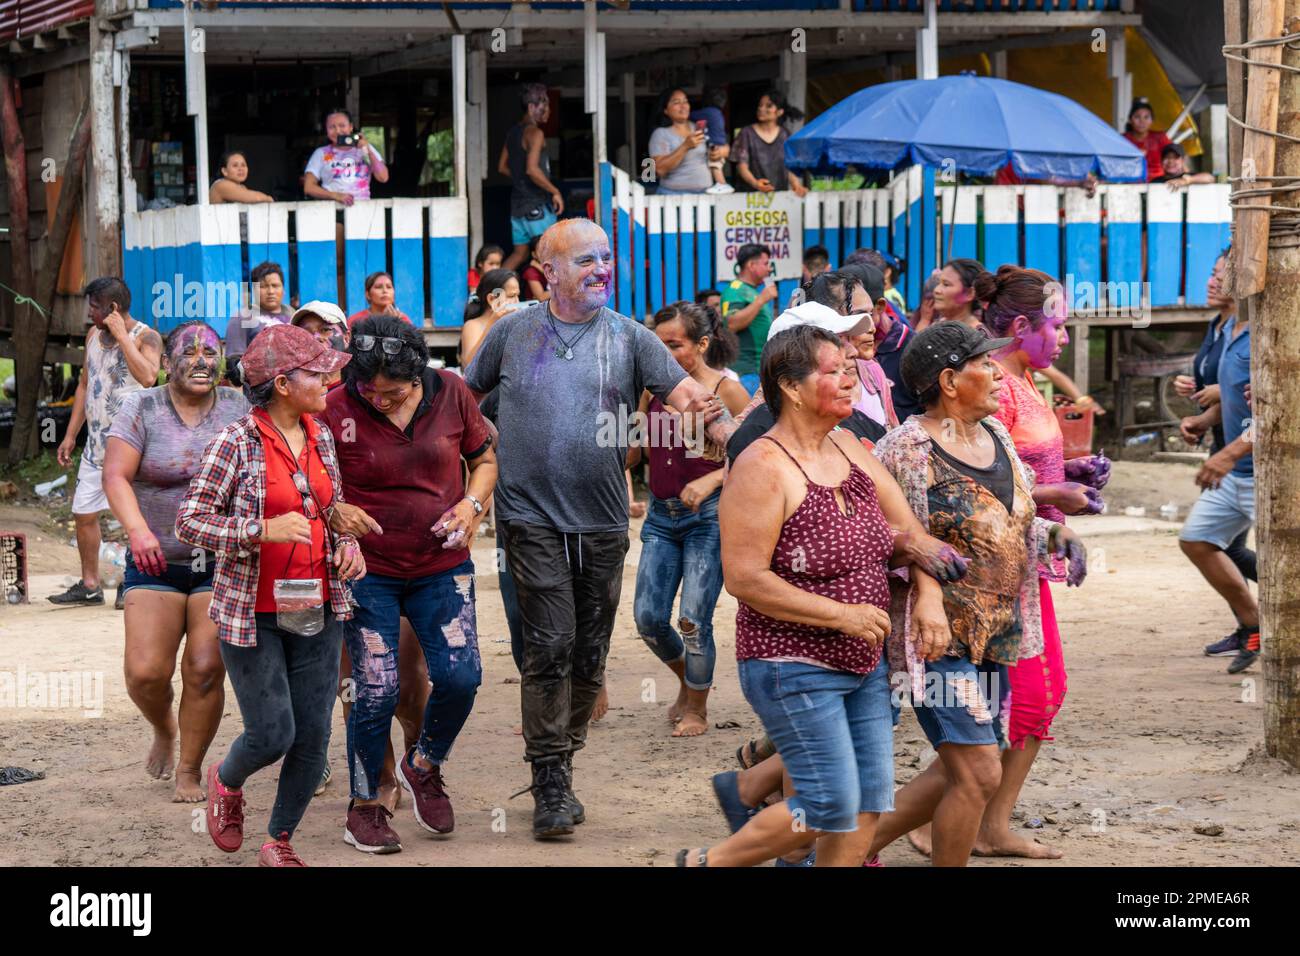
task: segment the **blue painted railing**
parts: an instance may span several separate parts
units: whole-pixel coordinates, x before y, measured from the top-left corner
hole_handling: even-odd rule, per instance
[[[204,318],[223,332],[230,317],[249,307],[246,285],[249,271],[264,260],[279,263],[287,281],[285,299],[338,301],[338,236],[342,229],[345,302],[339,303],[349,314],[364,309],[364,276],[384,270],[393,276],[397,306],[418,324],[455,328],[462,324],[469,262],[466,201],[458,198],[371,200],[343,208],[332,202],[304,202],[186,206],[123,215],[124,274],[138,313],[164,332],[188,318]]]
[[[871,247],[903,258],[907,266],[900,289],[911,306],[919,300],[922,284],[932,268],[953,257],[977,258],[992,270],[1005,262],[1040,269],[1063,282],[1075,311],[1110,309],[1200,307],[1206,303],[1206,285],[1215,260],[1230,238],[1229,186],[1209,183],[1174,193],[1163,184],[1101,185],[1090,198],[1081,189],[1050,186],[933,186],[933,171],[912,166],[883,188],[836,192],[810,192],[802,202],[803,245],[825,245],[833,266],[858,247]],[[655,196],[621,170],[606,164],[601,175],[603,224],[611,236],[616,259],[615,307],[642,320],[670,301],[690,299],[698,288],[719,288],[732,277],[715,275],[715,196]],[[796,281],[781,282],[779,302],[787,302]],[[937,209],[930,209],[928,195],[936,196]]]

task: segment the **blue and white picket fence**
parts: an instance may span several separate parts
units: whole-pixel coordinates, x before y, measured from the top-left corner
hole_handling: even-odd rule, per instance
[[[907,263],[900,287],[910,306],[918,301],[925,278],[935,266],[952,257],[978,258],[992,271],[1005,262],[1040,269],[1075,291],[1073,304],[1082,311],[1139,304],[1135,300],[1113,301],[1115,295],[1141,294],[1152,308],[1196,308],[1206,304],[1206,284],[1217,255],[1228,243],[1231,220],[1227,184],[1205,184],[1174,192],[1162,184],[1100,185],[1091,198],[1081,189],[1050,186],[933,186],[934,171],[911,166],[885,187],[864,190],[808,193],[803,202],[803,244],[826,246],[833,266],[863,245],[892,253]],[[614,307],[642,320],[673,300],[690,299],[699,288],[721,288],[733,277],[715,275],[714,195],[656,196],[619,168],[605,164],[600,178],[603,224],[612,237],[616,261]],[[786,302],[796,282],[782,282],[778,302]]]
[[[338,299],[337,235],[340,207],[332,202],[312,202],[186,206],[125,214],[123,226],[124,272],[138,315],[166,332],[188,318],[203,318],[223,333],[229,318],[248,306],[246,286],[250,269],[266,260],[280,264],[286,279],[285,300]],[[467,205],[461,198],[371,200],[341,209],[346,302],[339,303],[349,314],[365,308],[364,277],[375,271],[387,271],[393,276],[397,306],[418,324],[452,329],[462,325],[469,263]]]

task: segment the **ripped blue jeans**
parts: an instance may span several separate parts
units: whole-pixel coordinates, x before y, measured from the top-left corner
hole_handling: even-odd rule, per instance
[[[408,618],[424,652],[432,686],[417,747],[420,754],[438,766],[445,761],[472,708],[482,674],[476,627],[473,562],[469,561],[440,574],[409,579],[370,573],[351,586],[357,606],[354,618],[347,623],[346,639],[352,663],[352,691],[354,698],[346,726],[351,795],[354,799],[377,799],[379,781],[399,695],[398,648],[401,616]]]
[[[721,492],[715,492],[694,513],[678,499],[651,499],[641,534],[642,548],[638,564],[633,616],[640,636],[661,661],[669,664],[684,660],[686,687],[697,691],[711,688],[716,657],[712,619],[723,581],[717,508]],[[681,595],[677,630],[672,625],[673,603],[680,585]]]

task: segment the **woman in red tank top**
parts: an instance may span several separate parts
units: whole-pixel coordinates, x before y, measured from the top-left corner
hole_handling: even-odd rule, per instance
[[[741,810],[733,836],[709,850],[680,851],[678,865],[746,866],[760,863],[818,841],[819,865],[861,866],[879,814],[893,808],[892,716],[886,667],[880,667],[881,647],[890,630],[887,570],[903,539],[917,544],[927,538],[897,484],[857,440],[831,432],[851,411],[856,370],[837,337],[825,330],[805,324],[775,335],[764,348],[760,380],[777,424],[735,460],[719,508],[724,576],[728,590],[738,599],[737,652],[742,689],[778,749],[796,792],[760,812]],[[915,566],[919,595],[912,613],[922,653],[938,655],[950,639],[938,581]],[[722,775],[734,798],[735,775]]]

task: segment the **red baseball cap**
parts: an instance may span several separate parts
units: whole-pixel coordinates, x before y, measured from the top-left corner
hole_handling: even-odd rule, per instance
[[[258,386],[278,376],[299,369],[314,372],[336,372],[348,364],[352,355],[332,349],[301,327],[288,324],[277,324],[262,330],[253,340],[245,352],[240,365],[245,382],[251,386]]]

